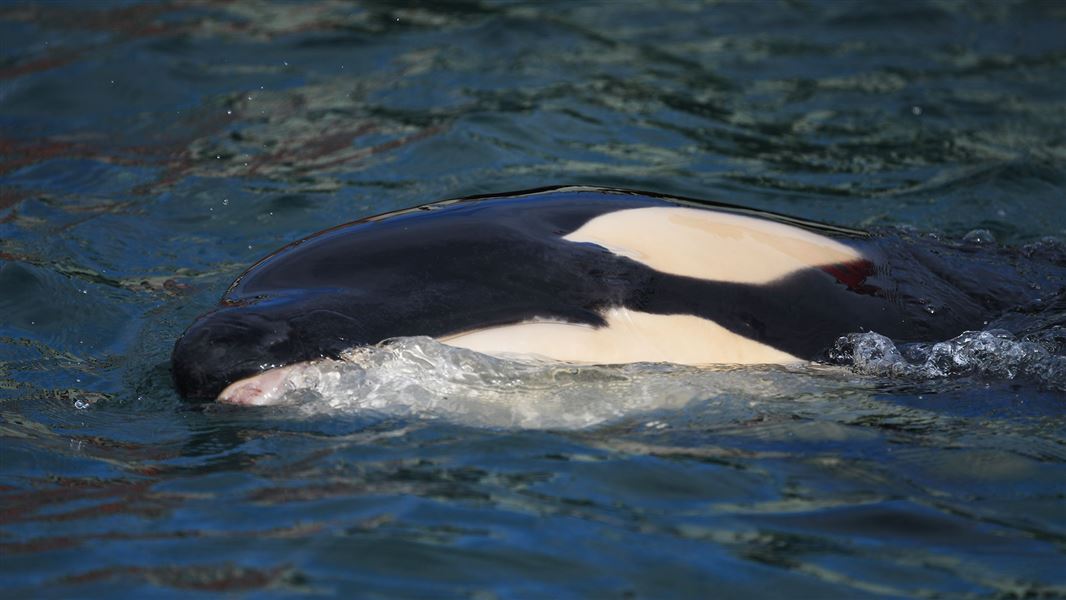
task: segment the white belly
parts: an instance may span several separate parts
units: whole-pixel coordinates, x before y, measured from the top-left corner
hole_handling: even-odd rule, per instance
[[[474,331],[441,338],[442,343],[492,355],[530,355],[571,362],[606,364],[641,362],[668,362],[688,365],[793,363],[802,362],[800,358],[736,334],[711,321],[691,315],[659,315],[614,308],[603,314],[608,325],[597,328],[586,325],[551,322],[529,322]]]

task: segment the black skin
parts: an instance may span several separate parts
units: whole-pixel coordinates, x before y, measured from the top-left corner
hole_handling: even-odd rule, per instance
[[[189,400],[213,400],[230,383],[270,368],[321,358],[336,358],[345,350],[399,336],[427,335],[435,337],[540,318],[599,326],[605,324],[598,311],[615,305],[657,314],[691,314],[707,318],[734,332],[805,359],[818,360],[840,335],[870,329],[902,341],[945,339],[966,329],[979,328],[991,310],[1026,299],[1014,283],[984,297],[960,289],[949,277],[955,271],[937,255],[917,256],[913,249],[883,243],[863,233],[715,203],[621,190],[570,187],[448,201],[365,219],[326,230],[281,249],[252,266],[231,285],[215,309],[199,317],[177,341],[172,356],[172,373],[179,394]],[[765,285],[717,282],[662,273],[593,244],[570,242],[560,239],[596,216],[618,210],[653,206],[687,206],[745,214],[801,226],[856,247],[869,261],[826,269],[810,269]],[[941,305],[938,316],[929,312],[930,299]]]

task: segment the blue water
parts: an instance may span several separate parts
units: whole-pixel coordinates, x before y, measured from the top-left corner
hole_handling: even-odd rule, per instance
[[[175,2],[9,3],[0,6],[0,579],[5,597],[174,596],[202,593],[385,597],[1058,597],[1066,588],[1066,306],[1023,307],[985,332],[910,348],[868,334],[843,343],[833,365],[708,370],[656,366],[575,368],[482,362],[471,380],[449,370],[468,357],[421,339],[367,352],[359,369],[328,364],[290,405],[263,409],[183,406],[170,386],[168,360],[174,339],[249,264],[287,242],[351,219],[449,197],[571,183],[627,187],[718,200],[948,245],[1001,246],[1018,260],[1066,266],[1066,4],[1059,2],[737,3],[643,2],[233,2],[212,4]]]

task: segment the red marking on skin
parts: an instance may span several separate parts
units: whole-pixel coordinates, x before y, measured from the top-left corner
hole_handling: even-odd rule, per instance
[[[869,260],[863,259],[845,263],[838,263],[821,267],[822,270],[831,275],[840,283],[844,285],[851,291],[862,294],[876,294],[880,288],[865,283],[866,279],[876,273],[876,266]]]

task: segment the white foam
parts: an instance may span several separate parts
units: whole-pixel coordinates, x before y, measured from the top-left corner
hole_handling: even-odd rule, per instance
[[[935,379],[964,376],[975,376],[1003,380],[1028,379],[1050,389],[1066,391],[1066,357],[1054,354],[1039,343],[1017,338],[1008,332],[1001,330],[968,331],[950,340],[926,344],[909,344],[900,348],[885,336],[875,333],[862,333],[850,334],[839,339],[830,354],[838,362],[851,365],[856,372],[871,375],[926,379]]]
[[[839,339],[830,356],[847,368],[817,364],[697,367],[660,363],[616,365],[578,365],[521,358],[499,358],[444,344],[427,337],[397,338],[379,345],[352,350],[341,360],[328,360],[291,366],[271,375],[268,393],[245,403],[282,405],[305,416],[354,415],[444,420],[474,427],[576,429],[616,422],[677,422],[694,406],[702,419],[735,423],[767,412],[796,411],[804,403],[818,403],[818,411],[831,410],[833,398],[868,397],[877,384],[869,376],[931,381],[970,376],[996,380],[1024,379],[1050,389],[1066,391],[1066,359],[1035,342],[1017,339],[1002,331],[969,332],[939,343],[901,345],[875,333],[852,334]]]
[[[397,338],[380,345],[353,350],[341,360],[306,363],[285,373],[282,392],[272,399],[272,404],[286,404],[308,415],[324,413],[365,414],[440,419],[473,426],[568,429],[585,428],[618,419],[664,409],[679,409],[694,401],[717,399],[743,405],[773,399],[792,398],[840,385],[805,367],[772,366],[699,368],[668,364],[578,365],[527,359],[502,359],[443,344],[427,337]]]

